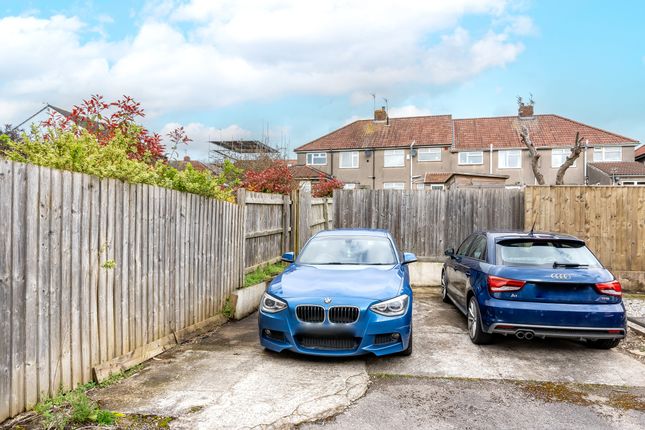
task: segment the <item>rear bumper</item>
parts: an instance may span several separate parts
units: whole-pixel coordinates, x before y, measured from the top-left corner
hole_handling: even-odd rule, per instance
[[[519,331],[531,331],[534,336],[577,339],[620,339],[625,337],[626,331],[626,317],[623,303],[611,304],[567,304],[528,302],[523,302],[490,298],[484,301],[481,307],[482,321],[484,328],[488,333],[515,334]]]

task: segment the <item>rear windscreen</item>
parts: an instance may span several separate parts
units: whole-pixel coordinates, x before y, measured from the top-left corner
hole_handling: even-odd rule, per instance
[[[512,239],[510,240],[502,240],[496,244],[496,261],[497,265],[516,266],[561,267],[572,267],[576,266],[597,268],[602,266],[588,248],[582,242],[576,241],[554,240]]]

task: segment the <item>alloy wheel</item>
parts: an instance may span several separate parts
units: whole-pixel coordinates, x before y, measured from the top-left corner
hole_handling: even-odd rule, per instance
[[[442,297],[444,300],[447,296],[447,290],[445,274],[444,272],[442,275],[441,283],[442,289]]]
[[[468,310],[468,328],[470,338],[476,338],[478,319],[477,314],[477,310],[475,302],[473,298],[470,299]]]

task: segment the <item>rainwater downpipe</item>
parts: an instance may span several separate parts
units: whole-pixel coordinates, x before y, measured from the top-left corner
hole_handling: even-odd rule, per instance
[[[490,144],[489,166],[489,174],[493,174],[493,144]]]

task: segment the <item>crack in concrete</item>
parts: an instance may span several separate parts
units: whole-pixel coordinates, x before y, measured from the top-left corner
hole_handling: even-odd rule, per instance
[[[279,418],[268,424],[263,423],[252,427],[247,427],[244,429],[253,430],[264,430],[289,428],[307,422],[314,422],[332,417],[341,413],[349,407],[354,402],[364,396],[367,391],[369,383],[369,377],[365,369],[364,371],[347,377],[344,382],[343,387],[334,393],[321,396],[311,399],[299,405],[290,413]],[[325,409],[314,414],[308,414],[301,410],[309,405],[316,404],[326,399],[332,399],[340,396],[339,402],[334,402],[335,406]],[[359,393],[351,394],[356,387],[360,387]],[[354,379],[358,380],[355,382],[350,382]]]

